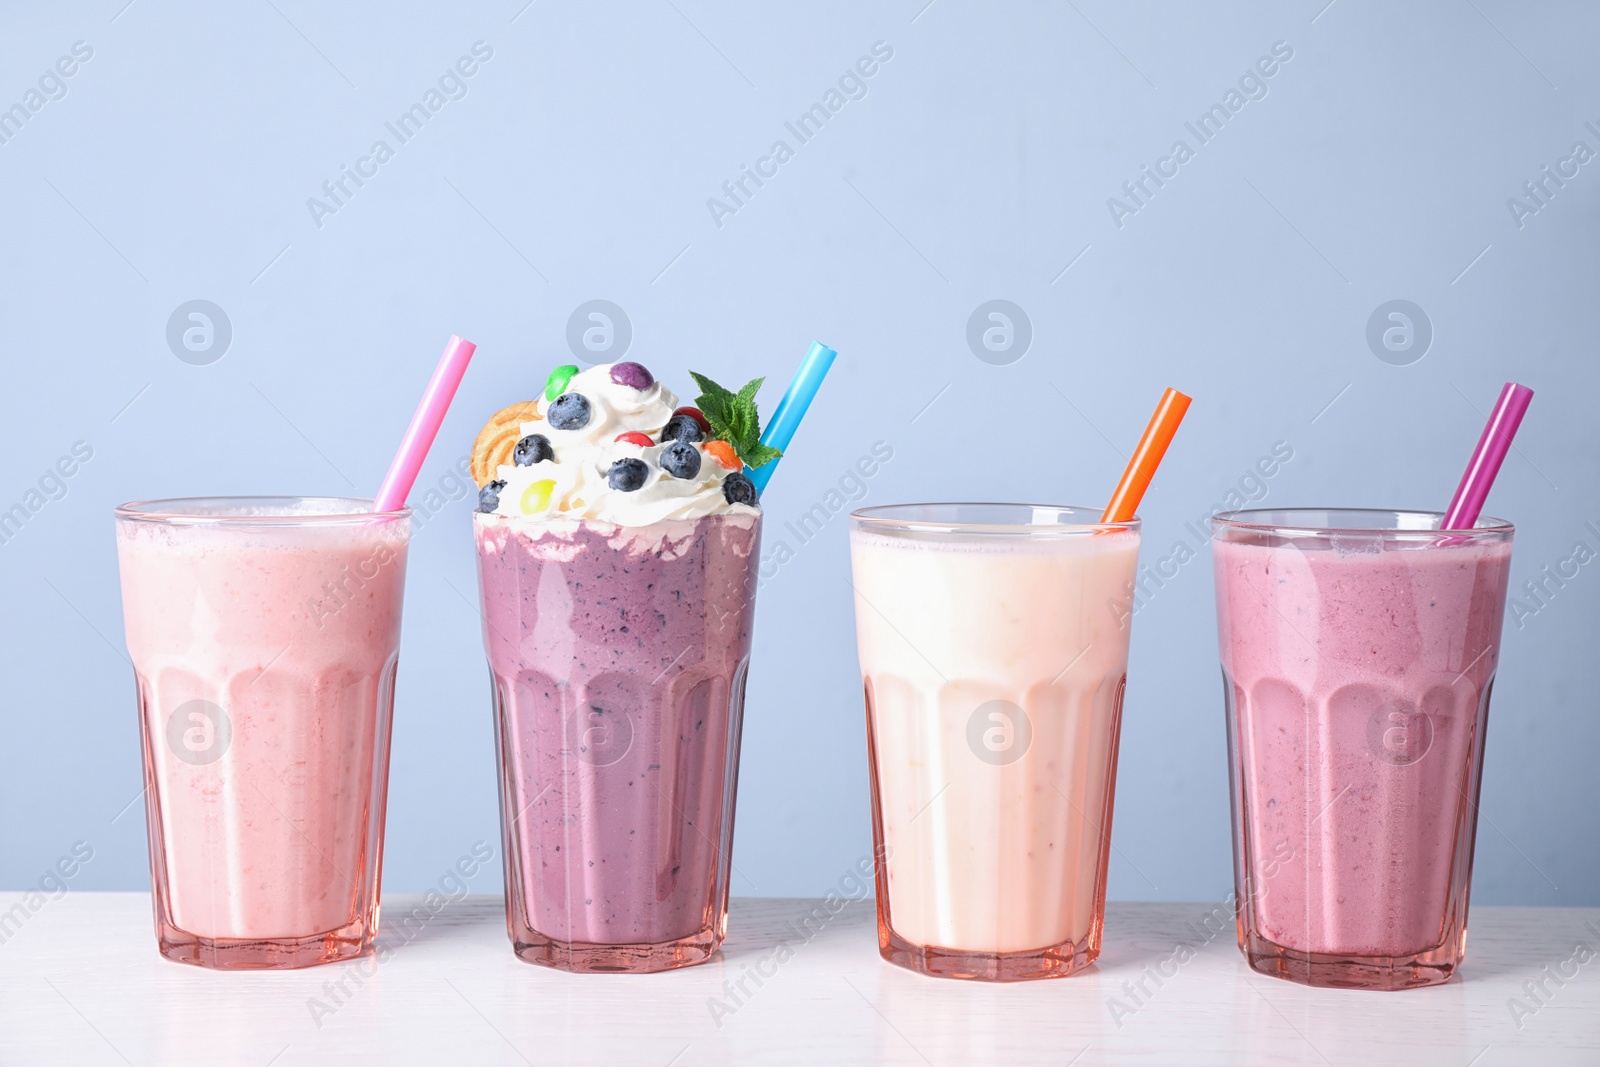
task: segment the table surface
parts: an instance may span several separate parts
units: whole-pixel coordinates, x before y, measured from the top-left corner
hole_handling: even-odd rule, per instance
[[[344,1063],[591,1064],[1056,1064],[1437,1064],[1453,1066],[1600,1064],[1600,909],[1473,908],[1468,956],[1461,977],[1445,986],[1391,993],[1312,989],[1256,975],[1245,967],[1229,926],[1206,942],[1206,917],[1227,915],[1223,905],[1111,904],[1105,948],[1097,966],[1067,979],[1003,985],[930,979],[895,968],[877,957],[871,901],[849,903],[805,934],[799,925],[821,901],[735,899],[723,954],[709,964],[655,976],[570,975],[523,963],[510,953],[500,898],[474,895],[445,905],[384,956],[294,972],[216,973],[164,961],[155,954],[148,895],[71,892],[57,900],[0,893],[0,996],[0,1064],[273,1065]],[[391,897],[384,906],[390,925],[423,898]],[[1198,949],[1185,963],[1174,964],[1179,941]]]

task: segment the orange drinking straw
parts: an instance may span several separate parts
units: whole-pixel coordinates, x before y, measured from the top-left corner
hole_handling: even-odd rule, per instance
[[[1131,520],[1191,403],[1190,397],[1169,387],[1164,392],[1102,516],[1101,523],[1125,522]]]

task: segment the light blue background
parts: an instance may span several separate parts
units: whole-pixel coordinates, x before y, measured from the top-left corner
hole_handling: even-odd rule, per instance
[[[1519,228],[1506,202],[1600,123],[1599,12],[1583,4],[1306,2],[1152,6],[912,0],[741,4],[689,0],[351,4],[101,2],[6,5],[0,13],[0,107],[19,100],[80,39],[94,55],[0,150],[0,314],[5,346],[0,509],[13,505],[79,440],[94,456],[0,551],[7,745],[0,760],[0,887],[25,887],[81,838],[96,850],[75,887],[134,889],[147,878],[133,687],[125,660],[110,508],[126,498],[217,493],[373,493],[446,336],[457,331],[482,346],[419,485],[439,487],[490,411],[534,392],[566,352],[567,317],[585,300],[614,300],[632,320],[632,356],[684,389],[690,367],[725,381],[787,377],[813,338],[838,347],[841,359],[769,494],[769,547],[880,439],[895,455],[868,483],[867,502],[978,498],[1097,504],[1106,497],[1162,386],[1178,385],[1197,400],[1145,507],[1147,564],[1161,557],[1281,440],[1295,455],[1264,487],[1270,504],[1443,507],[1503,380],[1525,381],[1539,392],[1489,509],[1517,522],[1515,585],[1600,538],[1595,402],[1600,162],[1587,165]],[[842,514],[762,587],[739,803],[736,894],[819,894],[869,851],[868,792]],[[1600,905],[1596,773],[1600,564],[1588,564],[1505,641],[1488,742],[1474,900]],[[1109,891],[1116,898],[1220,900],[1232,888],[1224,736],[1208,559],[1181,568],[1136,618]],[[391,781],[386,889],[423,890],[477,839],[497,840],[493,755],[466,502],[456,500],[422,526],[412,552]],[[320,229],[306,205],[479,40],[494,57]],[[1106,201],[1161,156],[1279,40],[1294,56],[1142,209],[1116,226]],[[214,300],[232,321],[232,347],[211,366],[181,363],[164,339],[168,315],[189,299]],[[1367,317],[1397,297],[1422,306],[1436,334],[1421,362],[1393,367],[1368,350]],[[1020,361],[990,366],[968,349],[968,315],[997,297],[1025,308],[1035,336]],[[806,145],[784,130],[880,40],[894,55]],[[796,154],[719,228],[706,202],[782,137]]]

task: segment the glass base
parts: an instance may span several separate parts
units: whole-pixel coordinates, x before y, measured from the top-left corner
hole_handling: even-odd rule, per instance
[[[1099,956],[1099,946],[1093,932],[1078,943],[1068,942],[1043,948],[1010,952],[976,952],[914,944],[902,938],[880,921],[879,932],[880,954],[886,961],[909,970],[932,977],[983,981],[1004,982],[1067,977],[1086,968]]]
[[[1464,945],[1450,943],[1421,953],[1399,956],[1364,956],[1307,952],[1282,946],[1246,930],[1240,946],[1252,970],[1265,975],[1314,987],[1377,990],[1397,990],[1438,985],[1448,982],[1460,966]]]
[[[523,961],[574,973],[654,973],[705,963],[716,954],[721,940],[710,928],[677,940],[658,943],[608,944],[549,939],[531,930],[532,939],[525,941],[513,938],[514,952]]]
[[[334,931],[302,937],[254,938],[210,938],[192,934],[157,920],[158,951],[164,958],[176,962],[215,970],[278,970],[297,969],[353,959],[367,953],[372,947],[372,928],[360,920]]]

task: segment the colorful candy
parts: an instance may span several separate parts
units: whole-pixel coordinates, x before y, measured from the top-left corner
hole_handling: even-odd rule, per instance
[[[530,483],[522,494],[521,509],[524,514],[531,514],[543,512],[548,510],[555,485],[555,480],[544,479]]]
[[[651,372],[640,364],[635,362],[620,362],[613,365],[610,370],[610,378],[614,383],[643,391],[655,384],[655,380]]]
[[[719,462],[724,468],[734,471],[740,470],[743,465],[731,444],[722,440],[714,440],[705,445],[705,451]]]
[[[572,378],[579,373],[579,368],[575,365],[561,365],[551,371],[547,379],[544,391],[544,397],[546,401],[552,401],[565,392]]]

